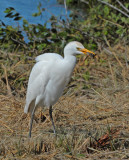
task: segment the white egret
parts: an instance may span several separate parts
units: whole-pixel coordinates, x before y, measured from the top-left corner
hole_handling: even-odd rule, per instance
[[[55,130],[55,126],[53,121],[52,112],[52,106],[57,102],[59,98],[62,94],[65,87],[68,83],[76,63],[76,58],[75,56],[79,54],[90,54],[95,57],[95,53],[92,52],[84,48],[84,47],[80,42],[74,41],[67,44],[64,49],[64,59],[61,55],[54,53],[45,53],[36,57],[36,62],[37,62],[34,66],[30,74],[27,91],[26,100],[26,104],[24,110],[25,113],[30,113],[31,115],[29,137],[31,137],[31,133],[34,115],[35,111],[39,106],[44,107],[46,107],[45,106],[49,108],[49,113],[50,117],[53,127],[54,133],[56,132]]]

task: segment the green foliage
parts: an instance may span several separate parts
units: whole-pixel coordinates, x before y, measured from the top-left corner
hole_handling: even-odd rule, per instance
[[[107,5],[101,3],[96,0],[83,1],[77,0],[79,1],[73,0],[67,0],[67,5],[71,10],[71,14],[72,20],[68,20],[70,21],[58,19],[53,15],[49,21],[51,24],[51,29],[48,29],[44,23],[44,25],[38,24],[37,25],[31,24],[18,13],[14,8],[10,7],[6,8],[5,13],[5,18],[11,18],[15,21],[23,20],[23,25],[19,27],[14,27],[7,25],[1,21],[0,28],[0,49],[10,51],[12,52],[17,51],[23,51],[27,54],[31,52],[31,53],[37,51],[38,54],[45,52],[57,52],[62,53],[62,50],[66,43],[75,40],[82,42],[88,49],[96,50],[99,46],[108,45],[113,45],[123,40],[128,42],[129,36],[129,30],[128,23],[129,25],[129,20],[126,16],[115,10]],[[37,8],[38,12],[33,14],[34,17],[41,16],[43,11],[46,10],[41,6],[40,2]],[[119,8],[120,8],[119,4],[111,0],[109,1],[105,1]],[[23,30],[27,37],[28,42],[24,41]],[[122,4],[126,7],[129,6],[124,0]]]
[[[10,7],[9,8],[5,8],[7,9],[3,12],[7,14],[6,15],[5,17],[12,18],[14,18],[15,21],[17,21],[21,19],[22,18],[18,12],[16,12],[16,10],[14,8]]]
[[[129,18],[117,10],[97,0],[88,0],[80,1],[82,0],[75,1],[77,0],[70,0],[72,1],[67,1],[67,3],[68,7],[72,10],[71,17],[74,19],[71,23],[74,28],[77,28],[82,36],[81,39],[86,39],[86,43],[87,43],[89,48],[93,48],[95,49],[97,48],[97,44],[102,45],[113,45],[123,40],[129,42]],[[114,1],[113,0],[107,1],[104,1],[116,8],[123,11],[120,5]],[[122,3],[127,9],[129,5],[126,1],[122,1]],[[78,12],[76,11],[79,10]]]
[[[33,13],[32,16],[36,17],[42,15],[42,11],[45,11],[45,8],[41,8],[42,4],[40,2],[37,8],[38,10],[38,12],[37,13]]]
[[[85,75],[84,73],[83,76],[84,80],[87,81],[90,79],[90,75],[89,71],[86,71]]]

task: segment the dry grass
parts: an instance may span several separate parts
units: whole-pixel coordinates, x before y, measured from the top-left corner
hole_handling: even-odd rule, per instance
[[[9,56],[10,61],[5,61],[4,54],[3,55],[4,64],[2,60],[1,61],[4,65],[1,66],[1,74],[0,83],[1,81],[0,108],[0,159],[22,159],[31,160],[29,159],[44,160],[48,159],[56,160],[60,159],[65,160],[78,159],[76,160],[89,159],[110,159],[114,158],[121,159],[129,159],[129,80],[128,61],[129,57],[124,58],[129,52],[129,48],[125,46],[118,45],[113,48],[109,51],[102,51],[97,61],[91,59],[88,61],[86,60],[82,67],[83,61],[80,61],[76,67],[72,80],[68,87],[68,92],[66,89],[64,96],[61,97],[59,102],[54,107],[53,114],[57,132],[57,136],[53,135],[51,122],[50,122],[47,109],[43,112],[46,118],[44,121],[43,116],[39,109],[36,114],[37,122],[34,122],[32,132],[32,138],[28,139],[29,123],[30,117],[23,113],[23,109],[25,100],[26,86],[27,82],[26,78],[29,74],[29,71],[32,65],[30,65],[31,61],[29,59],[28,61],[21,59],[18,61],[16,56],[15,62],[11,63],[14,59],[14,54]]]

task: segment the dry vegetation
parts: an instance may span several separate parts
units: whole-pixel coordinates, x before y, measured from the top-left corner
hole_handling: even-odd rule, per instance
[[[97,60],[89,59],[84,61],[82,57],[77,65],[70,84],[58,103],[54,107],[53,114],[57,132],[57,136],[54,136],[49,118],[47,109],[42,112],[40,110],[36,112],[37,121],[34,122],[32,132],[32,138],[28,139],[29,123],[29,115],[24,114],[23,110],[25,99],[27,80],[31,68],[33,64],[31,59],[26,59],[20,54],[8,54],[1,52],[1,64],[0,73],[1,71],[0,80],[0,91],[1,89],[0,98],[0,160],[15,159],[24,159],[28,160],[32,159],[39,160],[44,160],[48,159],[53,160],[67,160],[75,159],[79,160],[86,159],[110,159],[114,158],[121,159],[129,159],[129,69],[129,55],[129,47],[118,44],[113,49],[109,48],[101,51],[98,55]]]

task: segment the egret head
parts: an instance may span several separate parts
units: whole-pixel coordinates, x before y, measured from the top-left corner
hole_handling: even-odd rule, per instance
[[[73,41],[69,43],[65,46],[64,51],[64,55],[76,55],[81,54],[92,55],[90,56],[95,57],[96,54],[95,53],[90,51],[85,48],[84,47],[81,43],[76,41]]]

